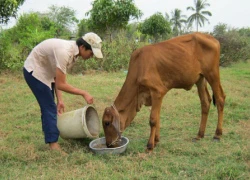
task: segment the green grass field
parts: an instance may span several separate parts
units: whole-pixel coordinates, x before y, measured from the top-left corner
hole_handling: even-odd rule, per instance
[[[221,69],[221,80],[226,96],[223,136],[219,143],[212,140],[217,125],[217,108],[211,105],[205,138],[198,142],[192,142],[198,131],[200,119],[200,104],[195,85],[190,91],[180,90],[172,90],[165,96],[161,113],[161,137],[160,142],[151,154],[145,152],[146,145],[149,135],[149,107],[143,107],[132,123],[122,135],[129,138],[130,142],[126,152],[120,155],[96,155],[89,150],[88,145],[91,139],[75,140],[67,140],[59,139],[60,146],[69,154],[63,157],[59,152],[49,151],[48,147],[44,142],[43,134],[41,129],[40,110],[34,97],[24,80],[21,72],[17,73],[2,72],[0,78],[1,89],[0,94],[0,179],[74,179],[107,180],[111,179],[128,180],[155,179],[198,179],[219,179],[223,180],[232,179],[250,179],[250,62],[237,64],[230,67]],[[88,73],[84,75],[68,75],[68,82],[80,88],[88,90],[95,98],[95,105],[101,121],[104,108],[112,104],[124,82],[126,75],[123,71],[116,73]],[[64,102],[66,106],[66,111],[71,111],[83,107],[86,103],[82,97],[64,93]],[[102,128],[99,136],[104,136]]]

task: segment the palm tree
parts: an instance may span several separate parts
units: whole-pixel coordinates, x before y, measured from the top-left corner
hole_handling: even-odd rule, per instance
[[[187,18],[186,16],[181,14],[182,13],[180,9],[175,9],[175,10],[171,12],[172,19],[171,17],[170,22],[172,23],[174,35],[176,36],[180,35],[182,28],[182,24],[185,23],[186,23],[186,18]]]
[[[210,6],[210,4],[206,2],[208,1],[206,0],[194,0],[194,3],[195,7],[187,7],[187,10],[191,10],[194,11],[194,14],[193,14],[187,19],[188,23],[193,24],[195,20],[196,24],[197,31],[198,33],[198,26],[202,27],[202,25],[203,27],[206,20],[209,24],[209,20],[204,16],[212,16],[211,12],[203,10],[208,6]]]

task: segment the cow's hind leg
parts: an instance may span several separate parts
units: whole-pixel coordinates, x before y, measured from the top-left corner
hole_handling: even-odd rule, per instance
[[[225,95],[221,86],[221,83],[220,85],[219,83],[218,88],[212,88],[214,93],[214,96],[217,108],[218,116],[218,121],[217,126],[214,137],[215,140],[220,140],[220,138],[222,134],[223,118],[223,113],[225,101]]]
[[[212,89],[214,96],[217,108],[218,116],[218,121],[217,126],[214,137],[215,140],[220,140],[220,138],[222,134],[223,116],[224,105],[225,101],[225,97],[226,97],[224,93],[220,82],[219,74],[218,72],[216,73],[210,73],[211,75],[207,77],[206,78]]]
[[[208,91],[207,87],[207,83],[204,77],[202,75],[196,84],[198,89],[199,99],[200,97],[201,109],[201,119],[199,131],[196,138],[192,139],[195,140],[193,141],[198,140],[204,137],[206,127],[208,116],[209,111],[211,102],[211,98]]]

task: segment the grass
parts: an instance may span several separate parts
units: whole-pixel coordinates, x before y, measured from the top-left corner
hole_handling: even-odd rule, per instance
[[[196,86],[189,91],[181,90],[171,90],[164,99],[161,114],[161,137],[160,142],[151,154],[147,154],[145,150],[149,134],[149,107],[143,107],[132,123],[125,131],[123,135],[129,138],[130,142],[126,152],[120,155],[96,155],[89,150],[88,145],[91,139],[75,140],[64,140],[60,138],[59,142],[69,156],[62,156],[57,152],[51,152],[44,143],[43,135],[41,129],[40,111],[36,101],[24,80],[21,72],[16,73],[2,72],[0,78],[1,89],[0,96],[0,179],[100,179],[139,180],[144,179],[219,179],[250,179],[250,143],[249,139],[250,133],[250,62],[237,64],[230,67],[221,69],[221,80],[226,96],[223,136],[220,142],[212,141],[217,121],[217,109],[211,105],[205,138],[194,144],[191,139],[197,134],[200,120],[200,106]],[[126,74],[122,71],[115,73],[89,73],[84,75],[68,75],[68,81],[72,84],[88,91],[94,96],[95,106],[101,119],[104,108],[111,105],[124,82]],[[83,107],[85,103],[84,98],[64,93],[64,100],[67,112]],[[99,136],[103,136],[102,129]]]

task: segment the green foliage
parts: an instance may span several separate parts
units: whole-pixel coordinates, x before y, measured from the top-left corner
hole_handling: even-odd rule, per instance
[[[115,71],[123,69],[126,70],[128,67],[129,62],[132,51],[136,49],[137,45],[133,39],[131,40],[123,36],[119,36],[119,37],[115,39],[112,43],[106,42],[104,43],[103,50],[105,52],[104,57],[106,54],[106,57],[102,60],[100,68],[106,71]]]
[[[76,63],[72,69],[73,74],[74,73],[78,73],[82,71],[83,69],[86,70],[102,70],[110,72],[114,71],[125,70],[127,69],[131,54],[134,50],[140,46],[144,45],[145,44],[136,43],[135,39],[130,39],[126,38],[126,36],[124,32],[120,32],[117,36],[112,42],[104,41],[102,45],[102,50],[104,57],[103,59],[90,59],[86,61],[82,61],[80,60]]]
[[[132,18],[137,18],[141,17],[142,13],[135,5],[133,1],[134,0],[95,0],[92,4],[93,8],[86,14],[90,14],[89,23],[89,27],[100,34],[105,32],[108,36],[109,34],[110,42],[112,39],[112,33],[117,30],[124,29],[128,23]]]
[[[7,31],[3,31],[1,34],[0,39],[0,69],[5,69],[9,68],[10,69],[15,69],[17,65],[18,67],[20,64],[20,58],[15,56],[19,53],[17,53],[18,50],[12,46],[12,43],[10,39],[10,35]]]
[[[32,48],[45,39],[54,37],[55,30],[52,21],[50,24],[46,17],[41,17],[36,13],[31,13],[29,14],[23,14],[18,20],[16,26],[3,32],[1,38],[0,36],[0,41],[3,46],[1,46],[0,62],[2,66],[1,68],[3,69],[7,68],[12,69],[17,69],[23,66],[23,61],[25,60]],[[46,21],[46,26],[45,24]]]
[[[219,23],[219,24],[215,26],[213,30],[213,34],[215,37],[220,36],[226,34],[228,27],[227,29],[227,24],[223,23]]]
[[[250,27],[248,28],[242,28],[238,30],[239,34],[242,36],[246,37],[247,38],[249,43],[250,43]]]
[[[127,25],[126,30],[126,37],[130,39],[137,39],[135,38],[142,39],[140,38],[142,34],[141,33],[138,29],[139,25],[139,23],[131,23]]]
[[[241,33],[245,30],[228,29],[226,24],[218,24],[214,29],[213,33],[215,38],[219,40],[221,47],[221,54],[220,65],[225,66],[227,66],[233,63],[237,62],[241,60],[245,61],[249,59],[250,59],[250,51],[249,53],[250,45],[250,37],[248,33],[247,34],[247,30],[246,33]]]
[[[41,17],[36,13],[32,13],[28,14],[23,14],[18,20],[16,26],[12,29],[10,30],[12,31],[14,35],[13,37],[13,41],[17,42],[21,45],[22,45],[30,51],[33,47],[43,40],[49,36],[49,37],[53,37],[54,35],[54,26],[52,22],[48,21],[48,17]],[[47,21],[46,23],[45,25],[45,21]]]
[[[55,23],[50,20],[49,17],[45,16],[41,16],[40,19],[41,17],[41,25],[43,30],[48,31],[49,31],[55,28]]]
[[[191,15],[189,17],[187,20],[188,23],[191,24],[196,23],[196,30],[198,33],[198,28],[200,25],[200,27],[204,26],[204,23],[210,21],[204,16],[212,16],[212,13],[208,11],[205,11],[206,7],[210,6],[210,4],[206,2],[208,1],[206,0],[194,0],[194,7],[187,7],[187,10],[190,10],[195,12]]]
[[[180,9],[176,9],[170,13],[172,14],[171,15],[172,17],[170,21],[173,27],[172,30],[173,30],[173,34],[176,36],[180,35],[182,31],[183,27],[183,23],[185,26],[186,20],[187,17],[184,15],[182,15],[182,11]]]
[[[16,17],[18,8],[23,4],[25,0],[0,0],[0,24],[6,23],[7,25],[7,23],[10,19],[10,17]]]
[[[171,33],[171,29],[170,24],[164,17],[162,14],[162,13],[157,12],[159,13],[156,13],[144,21],[141,25],[139,29],[143,34],[146,34],[154,37],[155,39],[155,41],[157,41],[161,40],[162,36],[165,35],[169,34]]]
[[[77,33],[79,37],[88,32],[93,31],[100,35],[103,41],[104,59],[92,59],[85,62],[81,61],[72,69],[76,72],[80,72],[83,67],[86,70],[94,70],[117,71],[121,69],[126,69],[131,54],[135,48],[139,47],[152,42],[157,42],[168,39],[172,37],[171,24],[175,35],[189,31],[189,26],[182,28],[180,23],[184,23],[184,17],[178,9],[172,12],[172,19],[166,12],[165,17],[160,13],[157,13],[147,19],[143,22],[128,24],[129,20],[141,17],[142,13],[135,5],[133,0],[95,0],[93,3],[93,8],[86,14],[90,14],[89,19],[82,19],[79,23],[75,16],[75,11],[67,7],[63,7],[51,6],[49,10],[48,14],[35,13],[23,14],[18,20],[16,26],[7,30],[0,31],[0,69],[16,69],[20,68],[32,48],[40,42],[45,39],[56,37],[63,39],[67,39],[71,38],[73,25],[78,22],[78,29]],[[221,42],[221,65],[226,66],[237,61],[249,59],[250,39],[250,28],[244,28],[237,30],[229,30],[225,24],[220,24],[214,28],[213,34]],[[203,10],[209,5],[206,0],[195,0],[195,8],[188,7],[203,17],[199,19],[201,25],[208,20],[204,17],[211,13]],[[7,0],[1,3],[20,5],[24,1],[18,0]],[[198,16],[193,16],[193,22],[197,20]],[[126,31],[121,36],[120,31],[121,29]],[[137,44],[135,41],[139,41]]]
[[[78,24],[78,32],[77,33],[78,37],[80,37],[87,33],[88,32],[90,32],[88,25],[88,20],[86,19],[82,19]]]
[[[69,7],[62,6],[62,7],[54,5],[53,5],[49,7],[48,17],[51,21],[55,23],[56,29],[56,35],[57,37],[66,36],[64,35],[68,36],[71,34],[72,28],[75,24],[76,23],[78,23],[78,21],[75,16],[76,12],[76,11]]]

